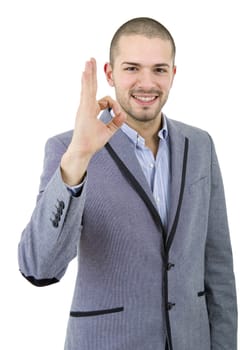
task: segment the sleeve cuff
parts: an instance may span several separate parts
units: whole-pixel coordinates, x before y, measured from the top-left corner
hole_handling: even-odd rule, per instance
[[[65,185],[67,189],[72,195],[72,196],[76,197],[80,196],[81,193],[85,182],[86,181],[86,177],[80,184],[74,186],[70,186],[66,184]]]

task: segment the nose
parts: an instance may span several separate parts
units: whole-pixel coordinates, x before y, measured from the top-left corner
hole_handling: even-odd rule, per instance
[[[147,90],[147,89],[151,89],[154,85],[154,80],[153,75],[151,71],[147,69],[142,69],[138,74],[138,78],[137,80],[138,84],[138,88],[141,88]]]

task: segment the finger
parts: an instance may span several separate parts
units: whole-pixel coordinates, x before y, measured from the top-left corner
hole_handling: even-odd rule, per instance
[[[106,96],[101,99],[98,102],[100,109],[103,110],[107,108],[112,108],[114,113],[114,116],[112,120],[107,124],[107,128],[110,130],[111,134],[112,134],[118,130],[126,120],[126,115],[124,111],[123,112],[118,102],[114,100],[109,96]]]
[[[99,107],[100,105],[101,110],[103,110],[107,108],[112,108],[115,115],[119,114],[121,111],[120,105],[119,105],[117,101],[113,100],[110,96],[106,96],[104,97],[98,101]]]
[[[85,66],[84,71],[82,75],[82,83],[81,96],[84,100],[97,98],[96,97],[97,89],[97,72],[96,63],[95,59],[91,59],[85,63]]]
[[[108,102],[107,99],[103,98],[103,99],[98,100],[98,104],[100,108],[100,110],[103,110],[110,107]]]
[[[123,112],[119,112],[107,125],[107,127],[110,131],[112,134],[116,132],[122,125],[126,120],[126,114]]]
[[[95,93],[97,93],[97,64],[95,58],[92,57],[90,60],[92,67],[92,74],[93,86],[95,89]]]

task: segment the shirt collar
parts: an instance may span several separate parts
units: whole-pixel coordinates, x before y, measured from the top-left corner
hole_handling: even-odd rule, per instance
[[[136,146],[145,146],[145,142],[144,138],[140,135],[135,130],[125,123],[121,126],[121,129],[129,138]],[[163,113],[162,117],[163,121],[163,127],[159,130],[158,135],[159,138],[163,140],[167,140],[168,136],[168,132],[167,121],[166,117]]]

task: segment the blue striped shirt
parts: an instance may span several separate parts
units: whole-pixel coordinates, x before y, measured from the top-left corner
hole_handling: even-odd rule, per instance
[[[150,149],[145,145],[145,141],[143,137],[139,135],[136,131],[124,123],[121,128],[122,130],[129,138],[135,145],[135,153],[143,171],[149,185],[152,191],[160,216],[165,227],[166,227],[168,222],[169,208],[169,181],[170,177],[169,154],[169,140],[168,133],[167,124],[165,116],[163,116],[163,127],[158,133],[159,141],[159,145],[156,157],[155,157]]]

